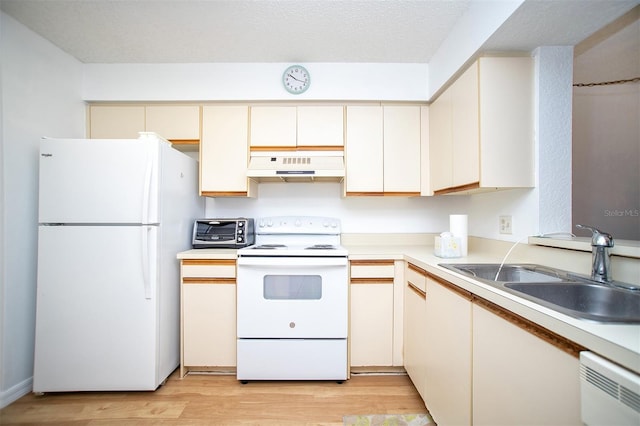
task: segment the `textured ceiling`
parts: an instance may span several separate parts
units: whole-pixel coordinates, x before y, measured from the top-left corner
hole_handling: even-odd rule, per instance
[[[458,21],[474,2],[495,0],[196,0],[0,0],[2,10],[81,61],[87,63],[303,62],[336,62],[427,63]],[[630,0],[528,0],[489,41],[484,50],[529,50],[541,45],[574,45],[639,2]]]

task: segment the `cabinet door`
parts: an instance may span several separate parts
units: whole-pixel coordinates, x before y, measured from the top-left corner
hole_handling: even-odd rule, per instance
[[[346,139],[345,150],[346,172],[346,195],[358,195],[358,193],[383,193],[383,187],[383,111],[381,106],[348,106],[346,110]]]
[[[248,118],[248,106],[204,106],[203,111],[202,137],[200,153],[200,193],[204,196],[245,196],[250,194],[246,171],[248,163],[248,144],[247,140]]]
[[[424,400],[426,400],[425,389],[426,384],[425,363],[428,345],[425,327],[427,322],[426,313],[426,294],[421,288],[421,283],[414,280],[408,269],[404,298],[404,362],[405,368],[414,385]],[[417,275],[418,281],[424,281],[424,277]]]
[[[383,120],[384,148],[384,193],[404,192],[420,194],[420,146],[421,118],[419,106],[384,106]]]
[[[351,333],[350,337],[351,351],[351,366],[393,366],[393,283],[372,283],[360,282],[351,284],[351,308],[350,321]]]
[[[138,139],[139,133],[145,131],[145,106],[112,106],[92,105],[89,110],[89,125],[90,129],[89,134],[89,138],[96,139]]]
[[[395,262],[391,260],[351,260],[350,265],[350,278],[351,282],[350,291],[350,358],[352,366],[393,366],[394,338],[394,304]]]
[[[183,317],[183,365],[203,367],[216,366],[236,366],[236,339],[235,284],[207,283],[200,284],[189,283],[183,285],[182,295]]]
[[[295,148],[297,135],[297,112],[295,106],[288,107],[268,106],[251,107],[250,138],[250,147],[284,147]]]
[[[526,423],[533,425],[582,425],[580,412],[579,359],[561,350],[515,324],[474,303],[473,310],[473,420],[475,425],[510,425]]]
[[[425,359],[425,403],[436,423],[447,425],[471,425],[472,377],[471,367],[472,363],[472,326],[471,319],[472,305],[469,294],[464,296],[429,277],[426,283],[426,338],[429,344]]]
[[[430,183],[432,191],[437,191],[452,186],[453,178],[453,172],[452,168],[453,162],[452,142],[451,101],[451,91],[449,88],[439,96],[429,107],[429,163]]]
[[[146,106],[146,131],[155,132],[164,138],[173,142],[200,141],[200,106],[172,105],[158,105],[156,106]]]
[[[534,187],[534,156],[533,83],[533,61],[531,57],[496,57],[494,58],[481,58],[479,63],[481,127],[480,131],[481,143],[481,185],[487,187]]]
[[[340,148],[344,146],[344,107],[340,106],[301,106],[297,108],[297,146],[303,148],[308,147],[312,148],[317,147],[335,147]]]
[[[476,61],[451,86],[452,126],[452,186],[460,186],[480,182],[480,160],[479,156],[480,146],[479,107],[478,65]]]

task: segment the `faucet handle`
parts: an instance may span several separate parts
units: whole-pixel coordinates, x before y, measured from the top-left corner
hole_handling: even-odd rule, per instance
[[[592,233],[592,240],[591,245],[595,247],[595,246],[606,247],[614,247],[614,242],[613,238],[610,234],[601,231],[591,226],[576,224],[576,227],[582,229],[589,229]]]

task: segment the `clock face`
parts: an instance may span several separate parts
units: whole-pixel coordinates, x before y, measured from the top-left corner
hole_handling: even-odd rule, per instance
[[[293,94],[300,94],[306,91],[310,84],[310,75],[308,71],[303,67],[299,65],[294,65],[286,69],[283,75],[283,82],[285,89],[289,92]]]

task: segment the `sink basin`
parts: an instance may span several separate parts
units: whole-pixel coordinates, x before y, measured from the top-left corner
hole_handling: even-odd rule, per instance
[[[640,323],[640,290],[630,290],[606,283],[595,282],[586,277],[558,269],[532,264],[506,264],[502,266],[493,263],[461,264],[449,263],[441,266],[535,303],[576,318],[604,322]]]
[[[640,293],[616,288],[601,284],[576,282],[563,282],[559,283],[505,283],[505,288],[521,293],[523,297],[542,304],[553,309],[562,308],[562,311],[567,310],[570,315],[598,321],[621,322],[640,322]]]
[[[502,266],[499,264],[486,263],[488,264],[441,264],[441,266],[483,281],[500,282],[558,282],[566,278],[566,274],[555,270],[537,265],[521,264],[507,264]]]

